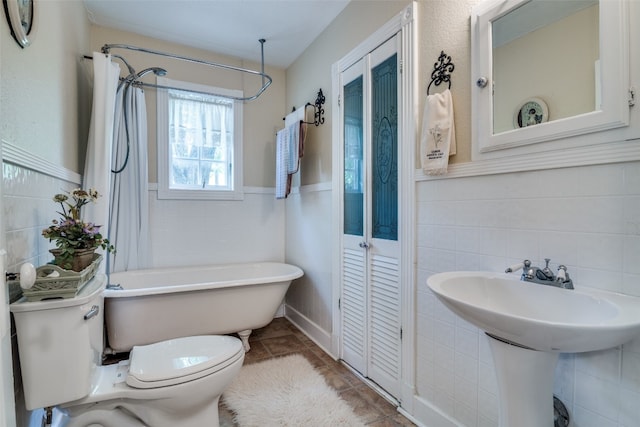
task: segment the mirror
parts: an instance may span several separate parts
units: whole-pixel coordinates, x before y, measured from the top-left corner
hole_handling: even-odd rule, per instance
[[[597,109],[596,100],[600,91],[595,78],[599,73],[599,43],[598,0],[574,0],[570,1],[530,1],[495,20],[492,26],[493,114],[493,134],[590,112]]]
[[[625,0],[578,0],[564,1],[542,0],[492,0],[479,3],[472,11],[472,76],[474,85],[472,94],[474,153],[479,155],[611,129],[629,125],[628,26],[626,22]]]

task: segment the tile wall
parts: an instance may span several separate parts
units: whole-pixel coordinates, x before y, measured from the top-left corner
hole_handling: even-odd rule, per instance
[[[3,198],[2,202],[4,226],[6,231],[7,272],[18,272],[23,262],[29,262],[37,266],[47,263],[52,259],[48,251],[50,244],[41,234],[42,229],[48,226],[51,220],[57,217],[57,208],[52,199],[53,195],[78,187],[77,183],[68,182],[34,170],[8,163],[3,163]],[[27,415],[23,405],[22,385],[17,365],[14,362],[14,392],[16,400],[16,425],[27,425],[26,419]],[[11,344],[13,352],[13,361],[17,360],[17,346],[15,328],[11,330]],[[10,286],[9,291],[9,297],[11,302],[20,295],[19,286]]]
[[[538,266],[549,256],[554,271],[560,263],[567,265],[576,287],[589,286],[640,296],[640,162],[454,179],[424,181],[417,183],[417,394],[453,420],[468,427],[497,425],[497,393],[492,357],[484,334],[452,313],[435,298],[426,285],[426,278],[433,273],[454,270],[480,270],[503,271],[508,266],[527,258]],[[640,425],[640,338],[618,348],[597,352],[561,355],[556,371],[555,392],[567,406],[573,418],[572,427],[630,427]]]
[[[52,246],[41,234],[42,230],[50,225],[51,221],[59,216],[57,212],[59,207],[52,199],[55,194],[77,188],[79,184],[62,180],[40,172],[13,164],[3,162],[3,214],[4,226],[6,231],[7,271],[19,271],[21,264],[25,262],[29,262],[37,266],[47,263],[51,260],[51,255],[48,251]],[[15,290],[11,288],[11,294],[15,295]]]

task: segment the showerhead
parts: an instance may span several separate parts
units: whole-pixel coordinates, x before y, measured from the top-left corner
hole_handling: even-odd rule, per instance
[[[167,70],[164,69],[159,67],[150,67],[136,74],[135,80],[136,79],[138,79],[150,72],[153,72],[155,75],[160,76],[164,76],[167,74]]]

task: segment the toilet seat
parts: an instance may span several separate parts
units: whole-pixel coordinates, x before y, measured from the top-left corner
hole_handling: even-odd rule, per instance
[[[241,342],[236,337],[207,335],[201,336],[183,337],[143,346],[135,346],[130,353],[129,366],[126,382],[131,387],[144,389],[170,386],[190,381],[206,376],[223,369],[243,356],[244,352]]]

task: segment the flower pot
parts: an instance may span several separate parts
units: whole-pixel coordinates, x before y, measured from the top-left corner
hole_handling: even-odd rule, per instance
[[[50,251],[54,256],[54,264],[59,266],[64,269],[79,272],[81,271],[91,264],[94,259],[95,248],[88,249],[76,249],[71,260],[61,258],[61,249],[51,249]]]

